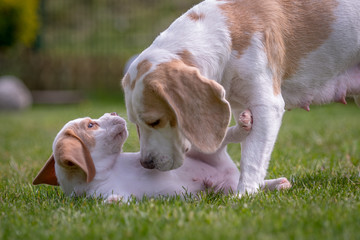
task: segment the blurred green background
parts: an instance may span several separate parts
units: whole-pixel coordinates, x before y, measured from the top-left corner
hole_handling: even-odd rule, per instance
[[[200,1],[190,0],[186,1],[178,0],[60,0],[53,1],[39,0],[0,0],[0,75],[14,75],[20,78],[30,90],[81,90],[86,92],[103,91],[120,90],[119,83],[122,77],[124,65],[131,56],[140,52],[152,43],[157,35],[168,27],[170,23],[192,6]]]

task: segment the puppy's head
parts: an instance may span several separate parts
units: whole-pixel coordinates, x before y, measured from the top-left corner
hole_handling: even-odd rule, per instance
[[[118,154],[121,150],[124,143],[128,135],[125,120],[114,113],[110,114],[104,114],[100,119],[81,118],[68,122],[60,131],[57,135],[53,143],[53,153],[32,183],[35,185],[39,184],[60,185],[66,193],[72,192],[74,185],[88,183],[92,181],[96,173],[96,169],[104,168],[104,165],[112,165],[107,160],[110,155]]]

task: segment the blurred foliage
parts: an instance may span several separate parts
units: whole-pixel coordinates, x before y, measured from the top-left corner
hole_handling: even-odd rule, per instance
[[[21,44],[25,46],[30,47],[33,43],[36,37],[39,24],[38,12],[38,8],[39,0],[0,0],[0,48],[4,48],[13,46],[17,44]]]
[[[68,55],[72,56],[77,55],[107,56],[112,55],[128,58],[149,46],[158,34],[163,31],[177,18],[200,0],[190,0],[186,1],[180,0],[79,0],[75,1],[69,0],[59,0],[55,1],[46,1],[45,6],[45,17],[43,37],[44,39],[44,51],[49,52],[58,56]]]
[[[177,18],[201,0],[75,0],[0,0],[0,7],[9,2],[29,6],[36,3],[40,5],[38,17],[41,21],[37,48],[27,49],[11,48],[7,51],[0,52],[0,75],[14,75],[22,79],[31,90],[69,90],[75,89],[86,90],[101,89],[105,90],[120,89],[120,81],[123,75],[123,68],[127,60],[132,56],[139,53],[151,44],[153,40]],[[13,34],[12,39],[20,41],[19,36]],[[0,29],[3,15],[0,8]],[[29,14],[28,20],[33,19]],[[36,19],[35,9],[33,13]],[[29,30],[33,27],[25,27]],[[34,40],[35,34],[30,40]]]

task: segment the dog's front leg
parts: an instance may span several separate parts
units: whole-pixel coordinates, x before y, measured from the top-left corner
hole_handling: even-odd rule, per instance
[[[264,182],[264,180],[271,155],[281,124],[282,118],[284,111],[284,102],[281,96],[277,96],[265,103],[259,104],[253,104],[249,106],[251,113],[252,111],[253,121],[252,130],[245,140],[241,144],[241,159],[240,170],[241,174],[238,186],[238,191],[239,195],[246,193],[250,194],[258,191],[260,187]]]

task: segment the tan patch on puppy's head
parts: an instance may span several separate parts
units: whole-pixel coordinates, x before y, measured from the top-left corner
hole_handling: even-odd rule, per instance
[[[95,175],[96,171],[93,160],[90,154],[90,149],[94,147],[96,143],[94,138],[90,132],[98,129],[99,126],[90,119],[85,119],[78,123],[73,123],[67,128],[63,130],[56,140],[54,152],[48,160],[35,178],[33,182],[34,185],[41,184],[58,185],[58,181],[55,172],[55,158],[59,165],[67,169],[79,168],[85,173],[87,183],[91,182]]]
[[[94,178],[96,171],[93,160],[90,153],[91,149],[95,146],[96,142],[91,132],[99,128],[99,126],[89,118],[83,120],[79,123],[75,123],[73,124],[63,131],[63,133],[59,136],[55,145],[54,154],[55,159],[57,160],[58,164],[65,168],[69,168],[78,167],[85,173],[86,177],[86,181],[89,182]]]
[[[292,1],[284,0],[277,1],[269,0],[245,0],[241,1],[223,0],[219,7],[227,18],[230,34],[232,41],[232,48],[237,51],[240,57],[245,49],[250,46],[252,36],[258,32],[263,33],[264,49],[267,55],[269,67],[273,73],[273,88],[275,96],[281,92],[281,81],[292,77],[297,70],[301,59],[324,43],[331,33],[331,24],[335,21],[334,10],[337,5],[336,0],[321,0],[317,1],[307,0],[296,0]]]
[[[187,139],[199,149],[204,152],[214,152],[220,145],[225,134],[230,118],[230,110],[229,105],[224,97],[224,90],[219,84],[212,80],[207,79],[200,74],[197,68],[191,67],[178,60],[172,61],[158,65],[156,69],[145,77],[143,81],[144,85],[143,99],[144,109],[142,116],[143,120],[151,127],[156,128],[162,127],[169,123],[171,127],[179,127],[180,131],[185,135]]]
[[[80,139],[89,150],[91,150],[95,145],[96,144],[94,136],[92,135],[92,131],[98,130],[99,126],[99,125],[91,119],[87,118],[78,123],[74,123],[73,125],[68,128],[69,129],[73,130],[74,134]],[[68,134],[65,130],[64,135]],[[90,125],[91,123],[91,127],[89,127]]]

